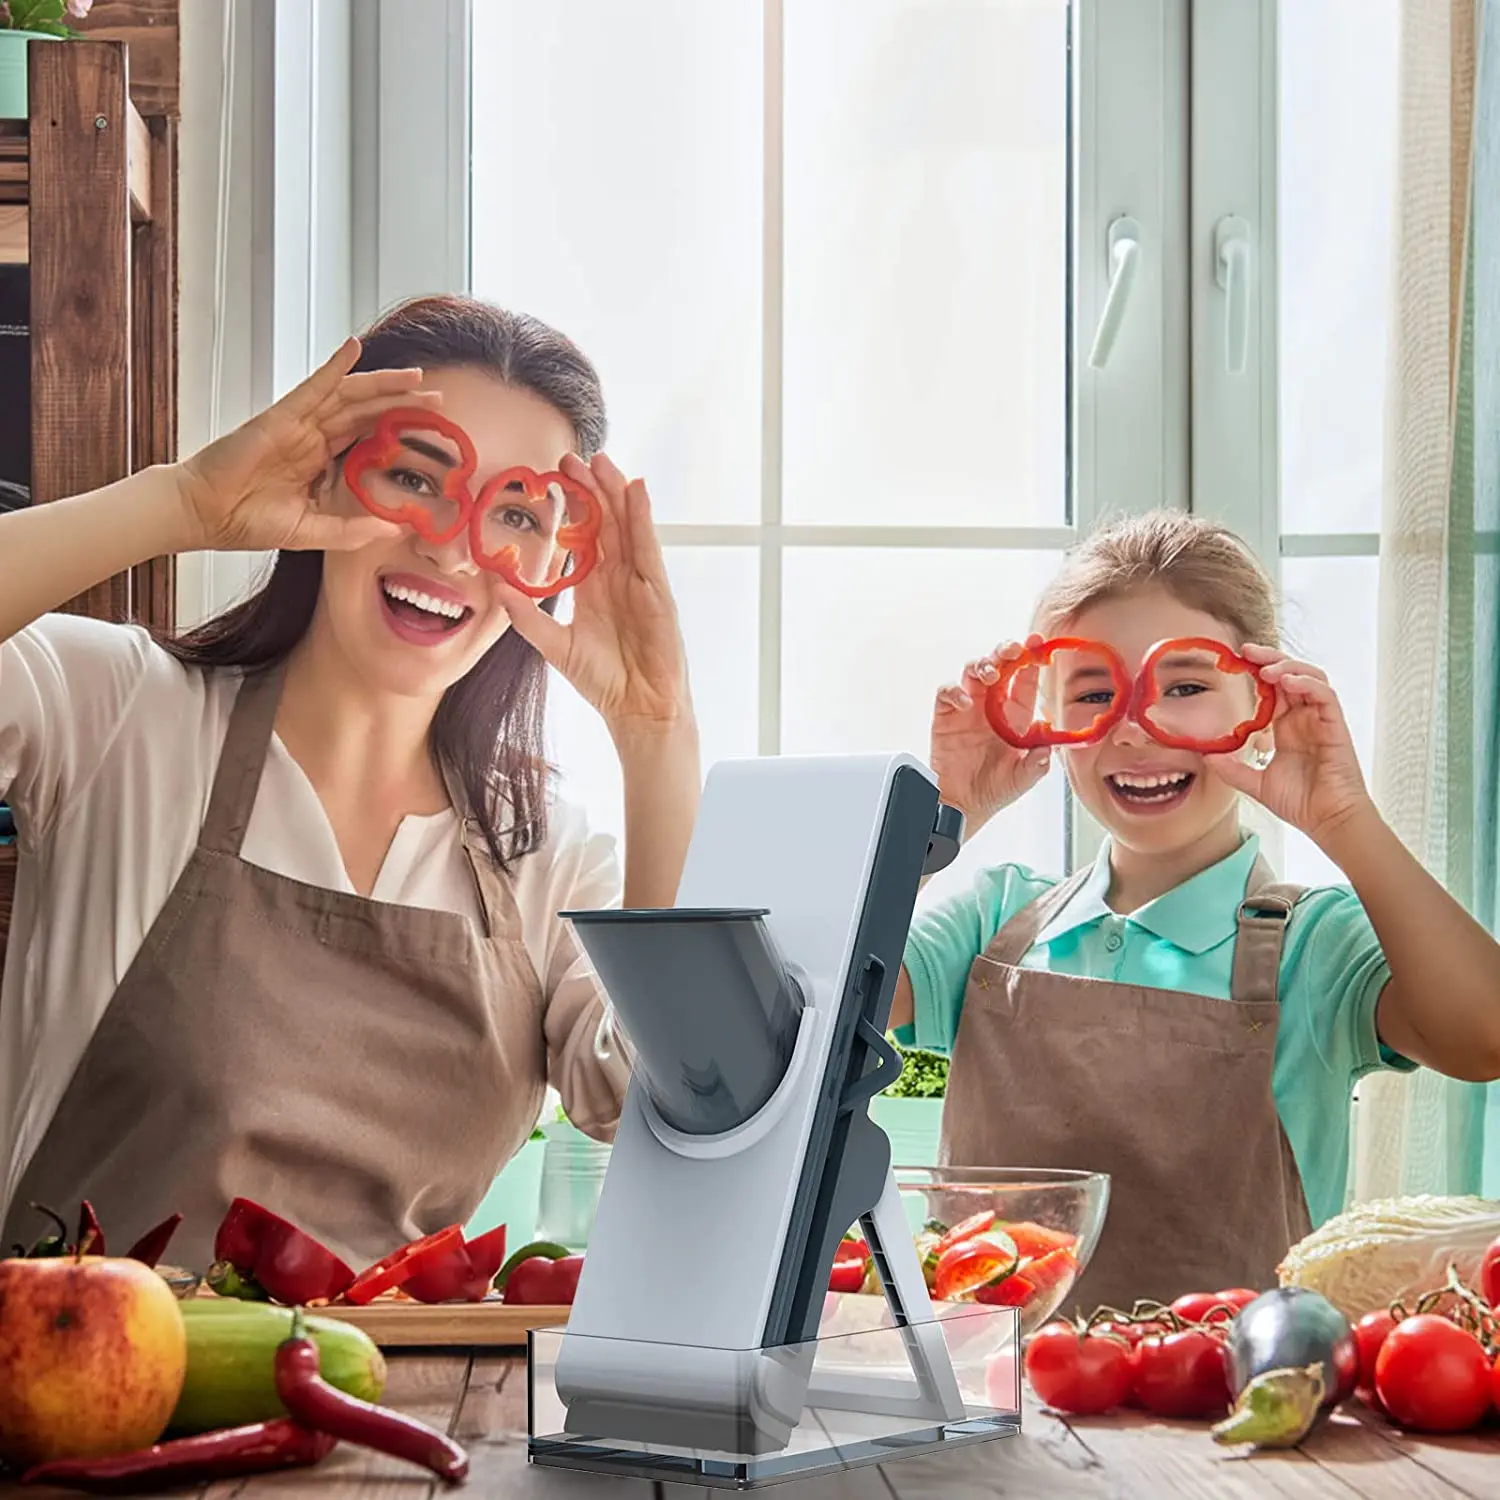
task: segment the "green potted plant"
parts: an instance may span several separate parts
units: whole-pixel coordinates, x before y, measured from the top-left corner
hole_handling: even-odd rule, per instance
[[[949,1068],[948,1059],[938,1054],[904,1046],[890,1038],[904,1060],[901,1076],[872,1102],[871,1117],[885,1131],[891,1143],[893,1166],[936,1166],[942,1114]]]
[[[28,46],[32,40],[70,40],[78,36],[69,22],[84,19],[92,8],[93,0],[0,0],[0,120],[26,119],[28,115]]]

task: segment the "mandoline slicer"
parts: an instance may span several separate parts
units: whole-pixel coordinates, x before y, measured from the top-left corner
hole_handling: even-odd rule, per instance
[[[843,1413],[838,1466],[1017,1430],[1017,1411],[977,1413],[961,1394],[943,1325],[934,1315],[883,1133],[868,1117],[869,1100],[898,1078],[902,1062],[884,1036],[919,882],[957,856],[963,818],[940,800],[931,772],[909,756],[760,758],[718,763],[707,778],[675,908],[566,912],[622,1022],[635,1061],[573,1306],[542,1377],[566,1416],[561,1433],[537,1430],[538,1337],[531,1338],[532,1462],[739,1485],[811,1471],[810,1412]],[[884,1337],[904,1368],[826,1370],[818,1333],[837,1245],[857,1220],[870,1248],[889,1307]],[[1011,1319],[1014,1309],[976,1307],[974,1313]]]

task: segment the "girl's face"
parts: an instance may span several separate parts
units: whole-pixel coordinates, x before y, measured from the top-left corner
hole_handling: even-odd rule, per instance
[[[442,545],[427,541],[408,525],[398,535],[353,551],[326,552],[314,630],[326,632],[342,656],[365,682],[381,691],[434,700],[470,671],[511,625],[493,574],[478,567],[471,556],[468,529]],[[442,392],[441,415],[465,429],[474,447],[478,467],[467,483],[474,496],[499,470],[525,465],[539,472],[553,470],[577,441],[570,422],[562,413],[532,392],[507,386],[482,371],[461,367],[426,371],[423,387]],[[427,507],[436,518],[455,513],[443,494],[444,475],[458,462],[455,445],[435,432],[414,429],[390,462],[366,472],[365,485],[384,502],[396,507],[408,501]],[[556,496],[533,501],[517,490],[487,511],[485,546],[490,552],[510,543],[517,547],[523,574],[533,582],[556,576],[564,561],[553,540],[566,515]],[[334,481],[334,505],[347,515],[365,513],[340,474]]]
[[[1207,768],[1200,753],[1160,745],[1137,723],[1127,718],[1096,744],[1063,750],[1064,765],[1076,796],[1119,845],[1145,853],[1168,853],[1191,847],[1238,817],[1237,794]],[[1153,646],[1168,638],[1205,637],[1237,649],[1241,644],[1222,620],[1183,604],[1162,587],[1151,586],[1089,608],[1057,632],[1103,642],[1118,652],[1132,678]],[[1159,726],[1170,716],[1185,732],[1198,733],[1193,717],[1204,718],[1214,697],[1220,699],[1219,722],[1201,725],[1201,733],[1215,733],[1253,716],[1257,692],[1249,676],[1228,677],[1182,665],[1159,677],[1163,692],[1160,709],[1150,713]],[[1114,692],[1108,682],[1083,673],[1070,683],[1068,659],[1059,657],[1047,688],[1054,723],[1087,722],[1105,710]],[[1252,740],[1241,754],[1270,747],[1268,730]]]

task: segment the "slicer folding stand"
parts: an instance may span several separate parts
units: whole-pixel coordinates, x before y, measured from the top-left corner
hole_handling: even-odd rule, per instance
[[[883,1133],[868,1117],[869,1100],[898,1078],[902,1062],[884,1036],[919,882],[957,856],[963,819],[940,801],[932,774],[913,758],[898,756],[760,758],[718,763],[708,776],[675,908],[567,912],[634,1049],[634,1066],[566,1333],[532,1335],[532,1462],[745,1486],[762,1481],[1016,1431],[1018,1414],[964,1401],[950,1351],[956,1322],[935,1318]],[[859,1222],[883,1287],[891,1327],[881,1337],[904,1356],[905,1371],[892,1372],[890,1359],[842,1361],[818,1332],[838,1243]],[[538,1430],[539,1380],[567,1415],[561,1431]],[[997,1337],[1015,1351],[1016,1311],[975,1307],[974,1315],[1003,1325]],[[820,1447],[806,1435],[817,1412],[823,1432],[842,1434]]]

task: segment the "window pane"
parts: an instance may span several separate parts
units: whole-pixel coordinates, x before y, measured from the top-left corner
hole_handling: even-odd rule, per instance
[[[1278,159],[1281,504],[1284,532],[1375,531],[1379,529],[1396,168],[1400,0],[1302,0],[1279,6],[1280,149]]]
[[[756,705],[759,564],[755,551],[743,548],[668,548],[666,560],[687,649],[705,773],[715,760],[755,755],[757,747]],[[601,717],[560,677],[553,673],[549,687],[548,736],[551,756],[563,773],[561,795],[584,805],[593,826],[623,839],[622,780],[617,756]]]
[[[927,761],[933,696],[940,685],[956,679],[964,664],[1008,637],[1025,637],[1033,600],[1059,560],[1051,553],[807,548],[785,555],[782,672],[782,750],[788,754],[904,751]],[[983,830],[955,864],[928,884],[923,900],[935,899],[969,882],[977,867],[1014,860],[1061,874],[1064,857],[1061,767],[1045,782]]]
[[[1340,699],[1367,782],[1373,773],[1376,683],[1374,643],[1378,628],[1377,592],[1379,560],[1373,557],[1285,559],[1282,564],[1286,650],[1323,668]],[[1285,836],[1284,877],[1299,883],[1347,883],[1346,877],[1304,836],[1288,827]]]
[[[612,454],[625,470],[647,476],[660,521],[753,521],[759,514],[761,428],[762,24],[759,0],[633,0],[627,5],[584,0],[483,0],[473,7],[472,166],[472,278],[475,294],[547,320],[575,339],[600,369],[610,416]]]
[[[795,523],[994,525],[1059,524],[1065,519],[1067,210],[1069,200],[1066,0],[796,0],[785,7],[784,517]]]

